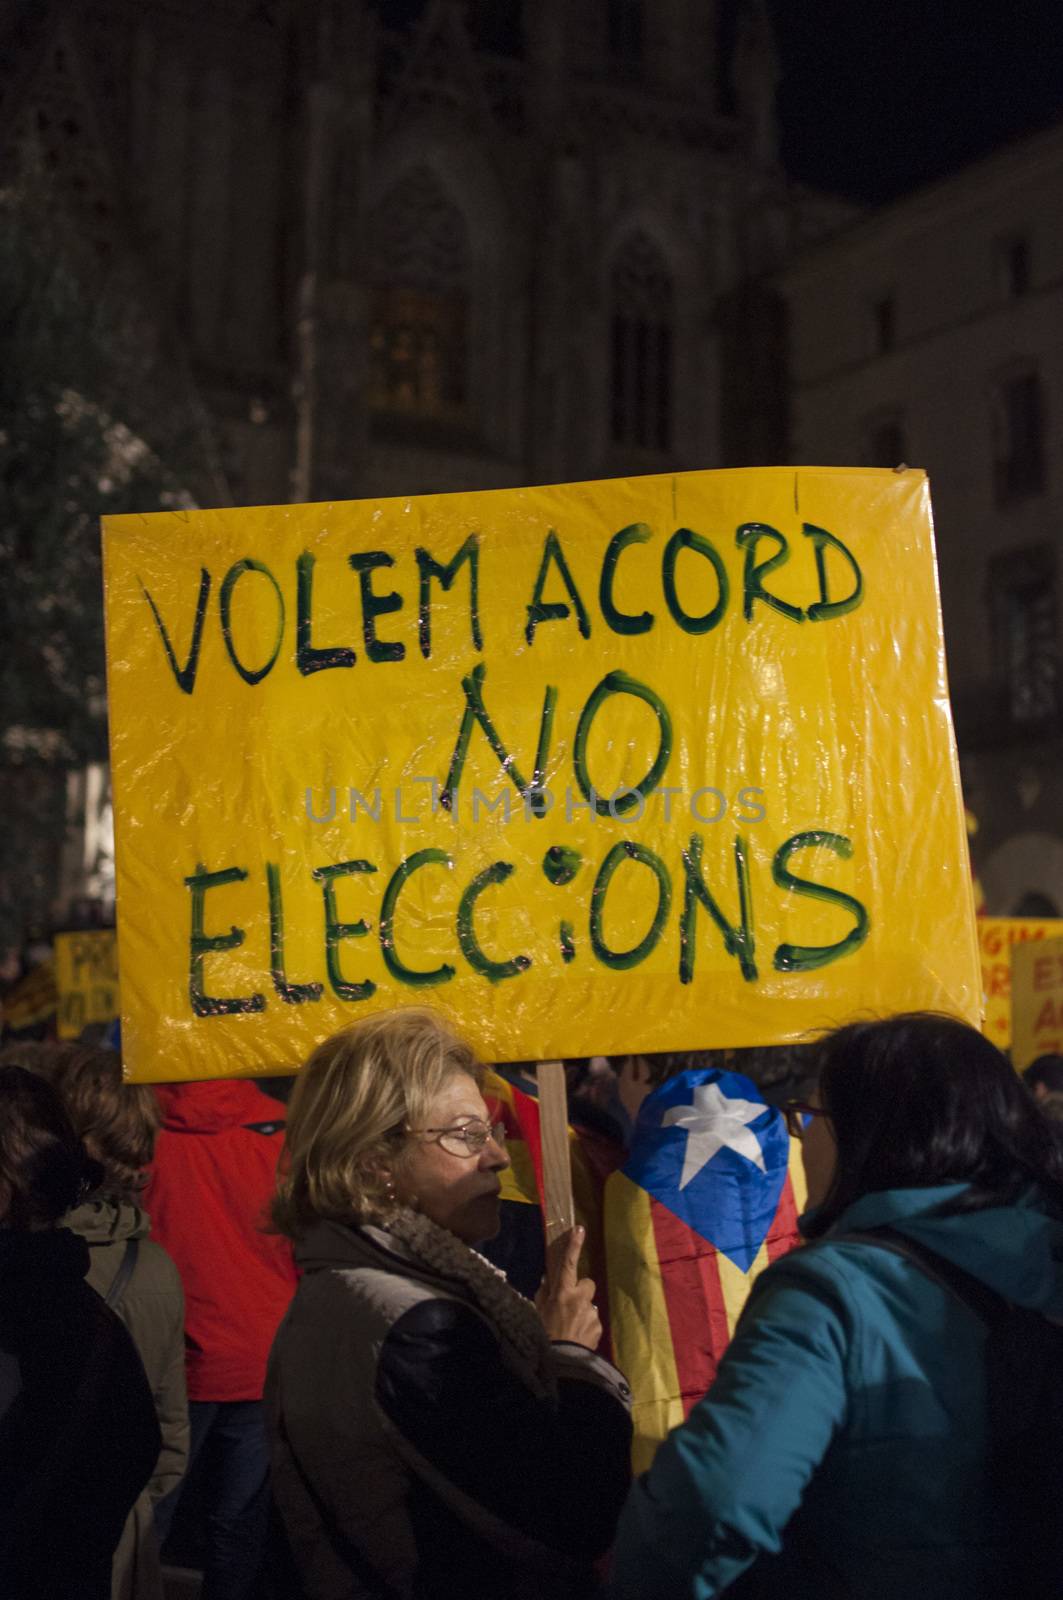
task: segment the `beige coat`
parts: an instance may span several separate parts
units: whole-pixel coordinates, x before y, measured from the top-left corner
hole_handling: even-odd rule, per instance
[[[163,1590],[158,1548],[153,1521],[153,1506],[180,1482],[186,1467],[190,1442],[184,1360],[184,1299],[180,1277],[169,1255],[149,1238],[149,1218],[134,1203],[96,1199],[80,1206],[64,1219],[65,1225],[85,1239],[90,1251],[89,1284],[105,1299],[120,1268],[129,1239],[138,1240],[137,1263],[114,1309],[130,1332],[142,1360],[155,1403],[163,1443],[154,1474],[128,1516],[114,1560],[111,1600],[162,1600]]]

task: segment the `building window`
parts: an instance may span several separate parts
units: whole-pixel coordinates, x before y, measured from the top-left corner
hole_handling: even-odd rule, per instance
[[[896,303],[893,294],[884,296],[875,302],[872,308],[874,347],[876,354],[884,354],[894,349],[896,341]]]
[[[644,24],[642,0],[608,0],[608,49],[614,63],[627,71],[636,71],[641,67],[644,47]]]
[[[378,206],[370,224],[370,402],[375,413],[453,421],[464,420],[469,404],[469,298],[470,256],[466,224],[460,211],[450,202],[432,173],[421,167],[405,177]]]
[[[997,555],[990,564],[989,589],[994,616],[994,631],[998,657],[1004,669],[1010,720],[1019,727],[1037,727],[1056,720],[1059,702],[1059,661],[1054,550],[1048,545]]]
[[[673,363],[673,289],[668,269],[657,247],[643,233],[634,234],[621,249],[614,264],[611,283],[611,433],[615,443],[660,452],[667,450],[671,444]]]
[[[997,265],[1000,290],[1003,298],[1010,300],[1021,298],[1027,294],[1030,288],[1031,278],[1029,238],[1025,235],[1013,235],[997,242]]]
[[[866,430],[868,466],[893,468],[905,463],[907,458],[906,436],[901,418],[897,416],[886,416],[874,420]]]
[[[1000,503],[1037,494],[1043,490],[1045,481],[1043,440],[1043,412],[1040,381],[1036,372],[1026,372],[1003,379],[998,385],[994,410],[995,481],[997,499]]]
[[[466,399],[465,378],[466,353],[465,300],[461,294],[434,292],[397,286],[373,289],[371,327],[371,404],[376,411],[436,417],[456,416],[463,411]]]

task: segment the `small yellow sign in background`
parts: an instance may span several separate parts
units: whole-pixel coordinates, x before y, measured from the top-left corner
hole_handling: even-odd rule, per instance
[[[427,1001],[452,1015],[488,1060],[788,1042],[862,1012],[931,1005],[979,1020],[981,991],[964,820],[946,686],[927,482],[921,472],[755,469],[380,501],[108,518],[104,538],[124,1051],[131,1075],[143,1080],[292,1071],[320,1038],[371,1009]]]
[[[76,1039],[87,1024],[111,1022],[119,1015],[119,1004],[116,935],[112,928],[55,934],[53,943],[58,996],[57,1015],[57,1032],[60,1039]]]
[[[1063,937],[1013,945],[1011,954],[1012,976],[1012,1060],[1018,1070],[1023,1070],[1042,1054],[1063,1054]]]
[[[1063,936],[1063,919],[1034,919],[978,917],[977,926],[982,967],[982,979],[985,1001],[984,1034],[1001,1050],[1009,1050],[1012,1038],[1011,953],[1013,945],[1031,941],[1037,942]]]

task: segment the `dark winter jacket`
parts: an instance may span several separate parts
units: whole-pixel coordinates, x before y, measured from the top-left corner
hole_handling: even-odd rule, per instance
[[[157,1139],[152,1176],[142,1198],[156,1239],[176,1263],[184,1286],[186,1368],[189,1400],[240,1401],[261,1399],[269,1347],[295,1288],[296,1277],[288,1241],[265,1231],[267,1206],[275,1190],[276,1167],[283,1143],[285,1108],[247,1080],[218,1080],[156,1086],[164,1120]]]
[[[129,1511],[149,1480],[159,1457],[160,1435],[149,1385],[134,1345],[123,1324],[85,1280],[89,1251],[83,1240],[63,1228],[35,1233],[0,1229],[0,1594],[7,1600],[108,1600],[113,1556]]]
[[[295,1254],[304,1275],[271,1354],[266,1400],[271,1431],[274,1492],[307,1600],[504,1600],[566,1600],[593,1590],[592,1563],[608,1548],[629,1476],[630,1427],[627,1386],[611,1364],[579,1345],[559,1344],[544,1348],[556,1393],[544,1392],[462,1285],[428,1267],[384,1229],[321,1222],[308,1232]]]

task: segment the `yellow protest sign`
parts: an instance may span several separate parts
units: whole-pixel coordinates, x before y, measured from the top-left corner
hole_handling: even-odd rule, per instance
[[[4,996],[0,1013],[5,1032],[14,1035],[35,1029],[55,1015],[57,1004],[54,961],[50,959],[33,968]]]
[[[1001,1051],[1010,1049],[1012,1034],[1011,971],[1011,950],[1015,944],[1061,937],[1063,933],[1063,919],[1033,919],[978,917],[977,922],[985,1008],[983,1032]]]
[[[1040,1055],[1063,1053],[1063,937],[1012,945],[1011,958],[1012,1017],[1012,1061],[1020,1072]]]
[[[57,1032],[60,1039],[76,1039],[87,1024],[111,1022],[118,1016],[118,983],[116,937],[114,929],[94,929],[56,934],[53,941],[57,993]]]
[[[862,1010],[934,1005],[978,1020],[980,984],[965,829],[945,680],[927,482],[920,472],[773,469],[682,474],[524,490],[106,519],[104,542],[124,1055],[136,1079],[292,1070],[327,1033],[372,1009],[428,1001],[458,1020],[488,1060],[792,1041]]]

